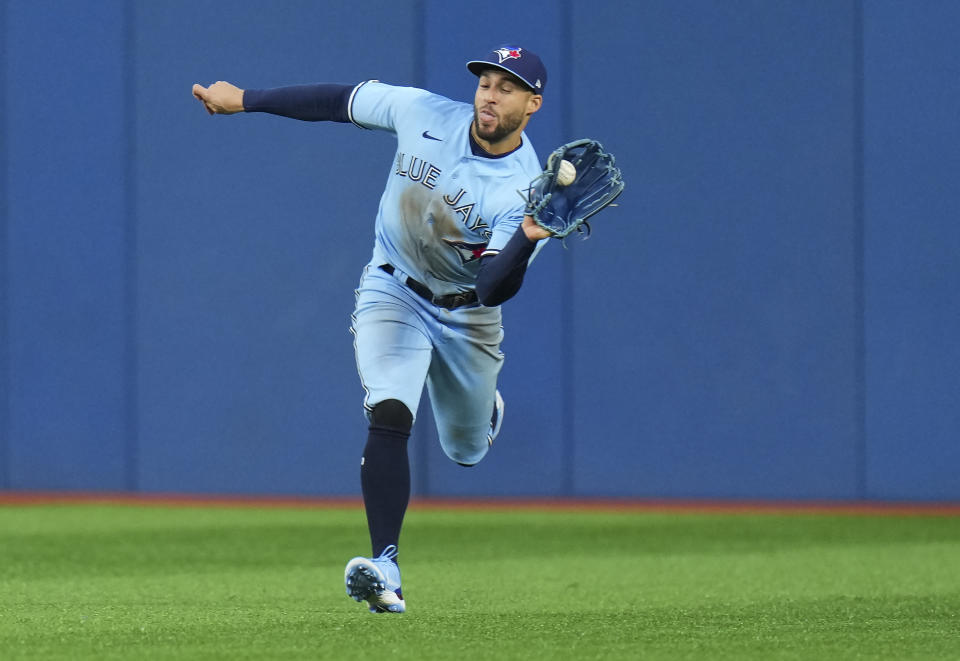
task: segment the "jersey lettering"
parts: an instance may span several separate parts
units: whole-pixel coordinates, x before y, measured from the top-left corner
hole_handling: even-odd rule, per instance
[[[471,231],[479,232],[489,238],[491,232],[484,232],[483,230],[488,229],[489,225],[483,221],[482,217],[478,215],[471,223],[471,217],[473,213],[476,203],[472,202],[468,204],[457,206],[460,201],[467,192],[461,187],[455,196],[445,195],[443,197],[444,202],[453,208],[453,211],[461,216],[463,224]]]
[[[472,224],[468,225],[468,229],[472,231],[477,231],[481,228],[488,228],[488,226],[478,214],[476,221]]]
[[[396,161],[396,166],[395,175],[406,177],[412,181],[420,183],[429,189],[433,190],[436,186],[436,181],[442,172],[442,170],[434,165],[429,163],[418,157],[414,157],[410,160],[409,165],[405,166],[406,155],[398,151]]]
[[[421,181],[423,177],[424,161],[414,156],[412,159],[406,176],[412,181]],[[417,168],[418,164],[420,168]],[[415,174],[415,168],[417,169]]]
[[[395,174],[407,178],[411,181],[420,183],[431,190],[436,188],[437,180],[443,170],[417,156],[410,157],[399,151],[396,157],[396,165]],[[459,204],[467,193],[464,188],[460,188],[453,196],[446,194],[442,195],[443,201],[452,208],[453,212],[459,215],[464,226],[472,232],[477,232],[486,239],[490,238],[489,226],[479,214],[474,217],[475,202]]]
[[[468,225],[469,219],[474,207],[473,203],[461,206],[453,208],[454,212],[460,215],[463,221],[464,225]]]
[[[455,198],[452,198],[448,195],[444,195],[443,198],[448,205],[453,206],[457,204],[465,192],[464,189],[461,188],[458,192]]]
[[[422,181],[423,185],[432,190],[436,185],[436,179],[441,174],[441,170],[433,165],[431,163]]]

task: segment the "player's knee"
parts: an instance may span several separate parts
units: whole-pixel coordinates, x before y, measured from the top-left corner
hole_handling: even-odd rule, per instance
[[[442,449],[449,459],[461,466],[466,467],[472,467],[479,463],[486,455],[489,447],[485,441],[482,445],[476,445],[472,446],[466,445],[460,446],[441,443]]]
[[[403,402],[395,399],[388,399],[379,403],[374,406],[370,416],[371,425],[409,433],[412,429],[413,417],[411,412]]]

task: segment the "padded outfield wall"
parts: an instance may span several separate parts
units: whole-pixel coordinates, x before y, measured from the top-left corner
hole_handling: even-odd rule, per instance
[[[355,286],[372,247],[373,219],[395,146],[392,137],[343,125],[303,123],[264,115],[209,118],[189,94],[191,83],[225,79],[247,87],[369,80],[424,86],[457,99],[472,99],[475,81],[462,64],[494,45],[515,40],[541,53],[551,72],[544,106],[527,133],[542,155],[572,137],[595,136],[616,152],[628,184],[617,209],[603,214],[590,241],[552,245],[539,256],[521,293],[505,307],[506,361],[501,382],[508,418],[494,453],[477,470],[463,471],[442,457],[425,406],[411,444],[416,493],[455,496],[597,496],[666,498],[960,500],[960,204],[957,198],[960,4],[952,2],[715,0],[616,2],[524,2],[486,19],[466,2],[340,2],[0,0],[0,488],[318,495],[356,495],[365,425],[348,327]]]

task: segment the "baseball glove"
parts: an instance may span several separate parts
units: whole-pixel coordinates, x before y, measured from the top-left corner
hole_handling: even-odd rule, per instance
[[[563,238],[576,230],[589,237],[590,227],[586,220],[609,205],[620,195],[625,185],[620,170],[615,164],[615,157],[605,150],[599,142],[587,138],[563,145],[549,155],[544,171],[532,181],[529,190],[519,192],[526,202],[525,214],[532,216],[538,225],[551,232],[555,238]],[[562,161],[568,161],[575,169],[575,179],[563,186],[564,177],[572,174],[568,166],[561,167]]]

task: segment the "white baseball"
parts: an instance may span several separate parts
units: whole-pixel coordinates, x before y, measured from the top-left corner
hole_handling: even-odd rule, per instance
[[[557,182],[560,186],[568,186],[575,180],[577,172],[573,164],[564,158],[560,164],[558,171]]]

